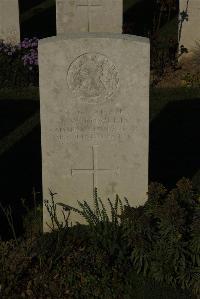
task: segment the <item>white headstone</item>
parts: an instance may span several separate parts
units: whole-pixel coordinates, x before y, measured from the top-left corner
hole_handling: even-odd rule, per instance
[[[50,199],[49,190],[58,193],[53,200],[81,209],[76,200],[83,202],[85,199],[94,210],[93,191],[95,186],[110,216],[110,208],[107,198],[114,200],[117,193],[123,201],[126,196],[132,206],[138,206],[144,204],[147,199],[148,183],[148,151],[149,129],[149,84],[150,54],[149,39],[127,35],[103,33],[99,34],[90,33],[86,34],[75,34],[61,35],[57,37],[49,38],[39,41],[39,60],[41,115],[42,157],[43,179],[43,199]],[[87,223],[79,214],[72,212],[69,218],[69,224],[75,225],[77,221],[83,224]],[[50,218],[45,206],[44,209],[44,232],[49,230],[46,222],[50,225]],[[62,214],[58,209],[58,216],[62,221]]]
[[[0,39],[1,39],[8,43],[16,44],[20,42],[20,34],[19,15],[19,11],[18,0],[0,0]]]
[[[57,31],[57,35],[59,34],[75,32],[107,32],[122,33],[122,23],[123,7],[122,0],[56,0],[56,15]]]
[[[179,4],[180,11],[180,15],[184,10],[188,15],[188,21],[186,20],[185,19],[181,26],[181,24],[180,23],[181,28],[179,27],[181,29],[181,33],[180,46],[184,44],[184,47],[188,49],[188,51],[192,53],[192,51],[195,47],[196,45],[195,41],[199,41],[200,43],[200,0],[180,0],[180,6]]]

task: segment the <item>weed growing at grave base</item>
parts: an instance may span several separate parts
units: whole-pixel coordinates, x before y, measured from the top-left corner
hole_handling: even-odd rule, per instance
[[[108,200],[111,208],[111,221],[110,221],[104,205],[102,201],[98,196],[96,188],[94,191],[94,196],[95,210],[93,212],[85,200],[83,204],[78,201],[78,204],[82,207],[83,211],[81,211],[73,207],[60,203],[56,204],[63,207],[63,215],[64,215],[64,211],[68,211],[68,215],[67,218],[64,216],[65,224],[61,223],[60,225],[56,216],[56,206],[53,199],[54,193],[50,192],[52,203],[50,206],[46,201],[46,206],[50,215],[53,226],[52,229],[54,231],[56,223],[58,229],[63,229],[68,227],[68,219],[70,214],[70,210],[74,211],[78,213],[83,216],[89,224],[89,226],[93,239],[94,243],[97,248],[100,246],[110,257],[110,262],[113,258],[113,256],[123,258],[126,251],[125,245],[125,240],[121,239],[122,235],[121,227],[118,220],[120,215],[117,215],[118,207],[118,201],[120,204],[121,213],[123,213],[123,206],[120,199],[117,195],[114,207],[109,198]],[[100,212],[100,210],[98,200],[103,208]],[[127,199],[125,198],[127,205],[130,206]]]
[[[63,298],[134,298],[153,298],[194,298],[200,298],[200,237],[199,233],[200,223],[200,195],[193,187],[190,181],[184,178],[177,183],[177,187],[169,192],[161,184],[153,183],[149,186],[148,199],[144,206],[133,208],[129,204],[122,206],[121,200],[117,197],[114,206],[110,202],[112,218],[110,222],[102,202],[98,197],[96,189],[94,194],[95,210],[91,210],[87,203],[79,204],[84,211],[75,210],[88,220],[89,225],[82,225],[78,224],[72,227],[68,227],[66,217],[64,217],[65,223],[54,222],[51,233],[43,234],[31,239],[21,239],[18,244],[14,241],[6,242],[0,242],[0,281],[2,298]],[[55,194],[51,193],[52,203],[46,202],[54,218],[56,217],[54,198]],[[74,208],[63,204],[63,214],[71,212]],[[118,201],[120,205],[121,215],[117,214]],[[98,200],[101,204],[102,210],[100,211]]]

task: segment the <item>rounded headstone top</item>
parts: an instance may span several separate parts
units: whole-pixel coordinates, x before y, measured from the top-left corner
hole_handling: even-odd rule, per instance
[[[92,38],[99,39],[97,38],[104,39],[113,39],[126,40],[132,42],[137,42],[141,43],[150,44],[150,42],[149,38],[133,35],[126,34],[112,33],[102,33],[96,32],[98,33],[70,33],[60,34],[56,36],[49,37],[39,40],[39,45],[43,44],[48,43],[71,39],[83,39]]]

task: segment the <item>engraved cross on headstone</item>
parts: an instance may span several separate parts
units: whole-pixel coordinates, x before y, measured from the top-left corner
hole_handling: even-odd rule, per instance
[[[92,146],[92,156],[93,166],[92,168],[80,169],[71,169],[71,175],[73,176],[75,174],[92,174],[93,180],[93,191],[98,185],[98,179],[97,181],[98,174],[99,172],[103,173],[104,172],[109,172],[117,174],[119,174],[119,169],[114,170],[112,169],[104,169],[98,168],[97,149],[98,146]]]
[[[91,23],[90,8],[93,7],[102,7],[102,0],[76,0],[76,4],[77,8],[79,7],[83,7],[87,8],[87,12],[88,28],[88,32],[90,32],[90,21]]]

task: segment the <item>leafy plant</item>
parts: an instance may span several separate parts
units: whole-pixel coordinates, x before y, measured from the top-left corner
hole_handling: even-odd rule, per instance
[[[95,208],[94,212],[89,206],[85,200],[83,204],[79,201],[77,201],[80,207],[82,207],[83,211],[80,210],[68,205],[62,203],[58,203],[56,204],[62,206],[64,211],[69,211],[71,210],[78,213],[82,216],[84,217],[91,227],[93,229],[96,224],[104,222],[108,224],[109,222],[109,218],[106,211],[104,204],[102,202],[101,198],[99,198],[97,194],[97,190],[95,187],[94,194],[94,200]],[[112,222],[114,225],[118,225],[118,216],[117,214],[118,204],[119,201],[121,210],[122,213],[123,209],[122,203],[120,199],[117,194],[115,204],[114,208],[109,198],[108,201],[111,207]],[[100,211],[98,199],[102,207],[102,210]],[[128,201],[125,197],[125,200],[129,206]],[[52,192],[51,195],[52,197]]]
[[[169,191],[158,183],[149,184],[148,199],[145,205],[137,208],[131,207],[126,199],[127,205],[122,206],[122,202],[117,196],[114,206],[110,201],[111,211],[111,222],[103,204],[98,197],[96,188],[94,195],[95,207],[94,211],[84,202],[82,211],[63,204],[59,204],[68,211],[74,209],[83,215],[89,220],[90,226],[78,224],[72,227],[61,225],[57,218],[51,233],[40,235],[36,238],[20,239],[17,245],[16,241],[6,242],[0,241],[0,286],[2,298],[14,298],[11,294],[15,294],[15,298],[37,297],[52,298],[78,298],[83,297],[90,298],[132,298],[133,294],[137,298],[145,297],[166,298],[199,298],[200,292],[199,283],[200,279],[200,237],[199,233],[200,223],[200,195],[188,179],[182,178],[173,190]],[[54,220],[56,214],[56,205],[54,201],[49,210]],[[118,214],[118,201],[121,206],[121,215]],[[52,198],[56,195],[50,192]],[[102,210],[98,207],[101,202]]]
[[[132,252],[131,258],[138,273],[142,272],[143,274],[154,279],[159,282],[169,284],[174,287],[188,288],[192,288],[194,294],[200,295],[200,269],[199,265],[200,259],[200,241],[199,234],[200,224],[198,215],[200,207],[199,194],[193,188],[191,182],[184,178],[177,183],[177,188],[169,192],[161,185],[156,183],[150,185],[149,196],[148,200],[144,206],[137,209],[131,208],[131,215],[129,211],[129,225],[126,225],[126,229],[125,233],[129,241],[129,246]],[[153,190],[158,190],[154,195]]]
[[[111,221],[110,221],[104,205],[102,201],[98,196],[97,192],[97,188],[95,188],[94,193],[94,198],[93,196],[95,207],[94,212],[84,200],[84,205],[78,201],[78,205],[82,207],[83,211],[62,203],[58,203],[56,204],[62,206],[64,211],[70,211],[71,210],[76,212],[83,216],[89,224],[93,238],[95,246],[100,246],[106,250],[108,254],[113,255],[117,252],[122,256],[124,255],[125,249],[123,246],[123,241],[120,242],[121,236],[121,231],[119,225],[120,225],[118,220],[119,216],[117,213],[118,209],[118,203],[120,203],[121,214],[123,212],[123,208],[122,203],[118,195],[116,196],[116,200],[114,206],[113,205],[109,198],[108,201],[111,208]],[[125,197],[126,204],[129,205],[128,201]],[[102,207],[102,210],[100,210],[99,201]],[[57,226],[61,225],[57,223]]]
[[[200,72],[195,73],[197,74],[192,74],[189,72],[187,72],[187,74],[181,78],[186,82],[186,86],[189,87],[200,87]]]
[[[68,227],[68,219],[70,214],[70,210],[67,219],[66,218],[64,213],[63,211],[63,215],[65,223],[64,225],[63,221],[61,224],[58,220],[57,215],[57,209],[56,205],[54,201],[54,196],[58,193],[53,193],[49,188],[49,191],[51,199],[51,204],[48,199],[44,199],[44,204],[50,216],[51,221],[52,225],[51,227],[48,223],[46,223],[49,228],[53,231],[55,231],[57,229],[62,229]],[[65,204],[64,206],[64,211],[68,210],[70,209],[66,209]]]
[[[187,179],[184,178],[177,183],[177,187],[169,192],[161,184],[155,183],[151,184],[148,191],[149,196],[145,205],[137,208],[131,207],[126,199],[127,205],[123,208],[120,200],[117,196],[114,208],[111,202],[109,201],[112,213],[112,222],[110,222],[104,206],[100,198],[98,198],[96,188],[94,193],[95,209],[93,212],[87,203],[82,204],[78,201],[79,205],[83,208],[83,212],[65,204],[57,203],[69,211],[72,210],[82,215],[89,223],[94,239],[96,235],[97,245],[104,249],[110,257],[112,263],[119,251],[123,257],[130,252],[130,259],[138,274],[141,273],[148,278],[152,278],[159,283],[166,283],[173,287],[192,288],[194,294],[199,294],[199,269],[200,251],[199,253],[200,240],[197,234],[199,224],[195,213],[199,213],[199,195],[193,188],[192,183]],[[118,199],[121,205],[121,215],[117,215],[117,207]],[[98,199],[103,207],[102,211],[99,210]],[[125,248],[120,245],[124,242],[127,243]],[[117,220],[117,217],[121,219],[120,226]]]

